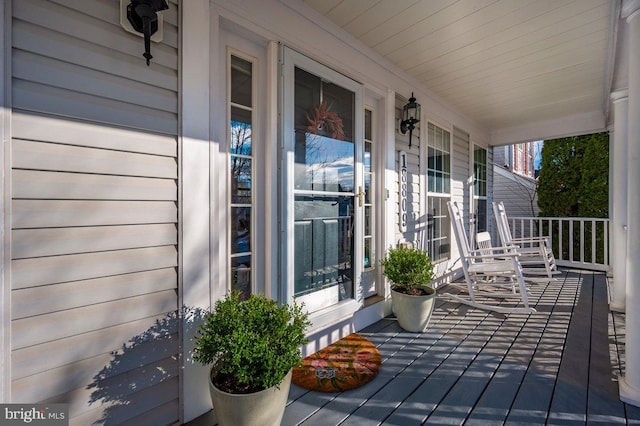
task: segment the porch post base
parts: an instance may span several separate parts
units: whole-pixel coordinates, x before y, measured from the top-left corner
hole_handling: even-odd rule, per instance
[[[619,377],[619,392],[620,400],[626,403],[636,406],[640,407],[640,389],[632,386],[628,383],[624,377]]]
[[[626,305],[627,304],[622,303],[622,304],[614,302],[610,302],[609,307],[610,311],[615,312],[621,313],[625,313]]]

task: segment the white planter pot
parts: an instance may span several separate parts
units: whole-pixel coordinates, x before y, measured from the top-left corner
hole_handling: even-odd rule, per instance
[[[392,304],[394,313],[398,320],[399,324],[404,330],[412,332],[421,332],[426,329],[435,305],[436,291],[429,287],[425,287],[427,291],[431,290],[432,294],[421,296],[413,296],[391,290]]]
[[[273,387],[259,392],[248,394],[231,394],[217,389],[209,379],[209,385],[212,402],[219,426],[279,426],[283,416],[290,388],[292,373],[290,370],[278,387]]]

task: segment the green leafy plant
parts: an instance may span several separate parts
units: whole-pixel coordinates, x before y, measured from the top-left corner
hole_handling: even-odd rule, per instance
[[[401,246],[389,249],[386,257],[379,262],[383,268],[383,274],[391,281],[393,290],[415,295],[428,293],[421,288],[428,286],[433,278],[433,265],[430,258],[426,252],[418,249]]]
[[[310,325],[307,313],[303,311],[303,305],[293,304],[278,305],[276,301],[266,298],[262,295],[252,295],[243,301],[239,291],[233,291],[223,299],[217,301],[213,312],[208,314],[196,337],[196,345],[193,355],[194,360],[204,365],[213,364],[211,379],[216,387],[228,393],[251,393],[279,385],[291,368],[299,364],[301,360],[300,346],[306,343],[305,331]]]

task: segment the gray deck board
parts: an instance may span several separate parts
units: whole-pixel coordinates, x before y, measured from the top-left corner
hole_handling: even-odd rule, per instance
[[[358,332],[377,345],[383,360],[381,371],[374,380],[359,388],[341,393],[312,392],[292,385],[282,426],[378,425],[463,424],[468,425],[543,424],[591,424],[595,425],[640,424],[640,408],[622,403],[618,397],[618,376],[624,373],[624,314],[609,313],[606,276],[602,273],[564,269],[556,281],[531,284],[531,303],[538,312],[529,315],[486,312],[439,297],[429,328],[423,333],[407,333],[400,328],[394,318],[386,318]]]
[[[589,365],[590,338],[591,328],[591,316],[593,296],[593,274],[587,274],[581,277],[581,283],[580,294],[576,303],[569,327],[559,371],[548,418],[548,423],[553,425],[574,424],[586,424]]]
[[[626,424],[624,405],[618,398],[618,383],[614,379],[614,364],[610,358],[608,328],[608,311],[607,306],[595,301],[607,298],[606,278],[602,275],[594,275],[593,290],[593,309],[592,316],[590,362],[587,421],[588,424]]]
[[[567,311],[565,303],[574,304],[576,290],[570,291],[571,281],[550,282],[541,298],[547,308],[538,310],[541,314],[546,313],[534,322],[530,320],[528,326],[539,327],[541,332],[525,375],[512,405],[506,423],[536,424],[545,422],[549,412],[549,408],[555,385],[557,373],[562,355],[562,350],[571,315],[571,310]],[[559,299],[562,292],[573,294],[564,303]]]

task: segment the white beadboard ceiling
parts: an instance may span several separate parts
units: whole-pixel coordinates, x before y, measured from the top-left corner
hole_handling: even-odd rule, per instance
[[[307,4],[408,73],[437,95],[493,132],[576,115],[598,112],[605,117],[611,78],[612,21],[611,16],[615,0],[304,0]]]

